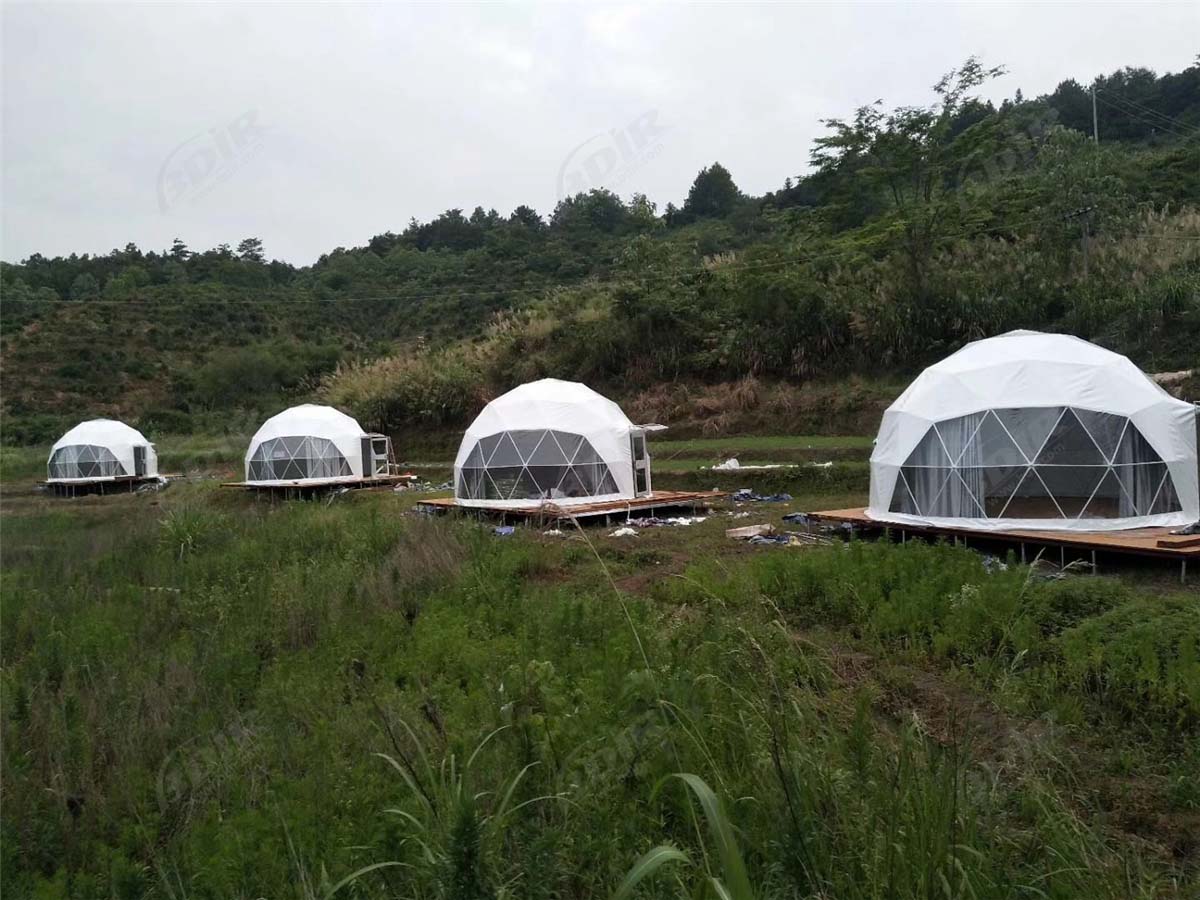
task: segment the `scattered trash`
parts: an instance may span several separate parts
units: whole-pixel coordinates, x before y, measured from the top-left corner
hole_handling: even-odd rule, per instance
[[[631,527],[622,527],[609,534],[610,537],[618,537],[637,536],[639,531]]]
[[[509,536],[515,533],[515,526],[496,526],[493,530],[494,534],[498,536]]]
[[[738,539],[747,539],[759,536],[773,534],[775,529],[774,525],[769,523],[739,527],[727,529],[725,533],[727,538]]]
[[[825,462],[813,462],[809,465],[814,468],[829,469],[833,467],[833,461],[827,461]]]
[[[562,536],[566,533],[563,530],[556,528],[552,529],[549,529],[542,532],[543,536],[556,536],[554,537]]]
[[[136,493],[149,493],[161,491],[167,487],[170,481],[167,478],[161,476],[153,480],[136,487]]]
[[[810,519],[808,512],[789,512],[784,518],[784,522],[791,522],[795,524],[806,524],[807,527],[817,523]]]
[[[452,491],[454,487],[453,482],[445,482],[439,485],[435,485],[430,482],[417,481],[413,481],[400,483],[394,486],[393,491],[399,493],[407,493],[411,492],[424,493]]]
[[[994,572],[1003,572],[1008,570],[1008,566],[1004,561],[997,557],[989,554],[985,554],[982,559],[982,564],[986,572],[990,574]]]
[[[748,543],[762,545],[805,546],[826,545],[832,543],[831,539],[822,535],[796,532],[786,532],[780,534],[760,535],[750,538]]]
[[[627,524],[639,528],[670,527],[684,527],[704,522],[707,517],[703,516],[685,516],[662,518],[655,516],[650,517],[632,518],[627,520]]]
[[[731,499],[735,502],[787,502],[793,499],[791,495],[786,493],[781,493],[770,495],[761,495],[754,492],[750,489],[740,489],[733,494]]]
[[[737,458],[730,458],[719,464],[709,467],[709,471],[734,471],[757,470],[768,470],[790,468],[795,468],[799,465],[792,463],[756,464],[742,465]]]
[[[729,518],[741,519],[750,517],[751,513],[748,511],[741,511],[737,512],[729,511],[725,513]]]

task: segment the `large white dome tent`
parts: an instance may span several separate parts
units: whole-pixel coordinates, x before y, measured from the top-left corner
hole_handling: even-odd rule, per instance
[[[251,440],[245,456],[246,486],[266,486],[283,485],[307,487],[385,477],[390,474],[391,444],[386,436],[366,432],[354,418],[329,406],[302,404],[283,411],[264,422]]]
[[[119,421],[110,419],[95,419],[82,422],[69,430],[52,446],[47,462],[49,484],[78,484],[126,479],[153,478],[158,477],[158,462],[154,445],[139,431]]]
[[[1023,529],[1085,531],[1187,525],[1200,519],[1200,473],[1197,461],[1197,411],[1193,405],[1170,396],[1125,357],[1072,336],[1018,331],[973,343],[924,371],[885,413],[871,459],[870,518],[884,522],[993,531]]]
[[[662,426],[639,426],[631,422],[618,405],[581,383],[544,379],[517,387],[490,402],[466,430],[454,464],[455,501],[462,506],[504,509],[549,502],[562,507],[646,497],[652,493],[646,433]]]

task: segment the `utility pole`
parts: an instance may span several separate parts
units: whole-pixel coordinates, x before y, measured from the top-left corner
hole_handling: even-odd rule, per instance
[[[1098,118],[1096,100],[1096,90],[1094,84],[1091,89],[1091,94],[1093,118],[1093,136],[1095,144],[1098,145],[1099,140],[1098,131]]]

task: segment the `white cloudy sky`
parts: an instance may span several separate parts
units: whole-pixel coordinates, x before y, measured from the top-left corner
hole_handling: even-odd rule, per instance
[[[1083,79],[1130,64],[1174,72],[1190,64],[1200,47],[1200,2],[711,5],[225,4],[3,4],[2,258],[105,251],[132,241],[146,249],[167,247],[176,235],[195,249],[261,236],[269,254],[304,265],[335,246],[350,246],[452,207],[493,207],[506,214],[522,202],[548,213],[562,188],[605,184],[623,195],[644,191],[657,203],[680,202],[699,167],[720,159],[747,193],[763,193],[803,169],[820,121],[881,97],[891,104],[929,102],[931,83],[972,53],[1011,71],[987,90],[992,98],[1047,92],[1068,76]]]

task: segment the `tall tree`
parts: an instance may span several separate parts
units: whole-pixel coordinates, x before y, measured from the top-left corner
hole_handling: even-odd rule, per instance
[[[263,247],[263,243],[260,238],[248,237],[238,244],[236,252],[238,257],[244,261],[262,263],[265,259]]]
[[[699,172],[691,187],[683,208],[684,212],[695,217],[722,217],[731,213],[736,207],[742,195],[734,182],[729,171],[718,162],[714,162],[712,166],[704,168]]]

